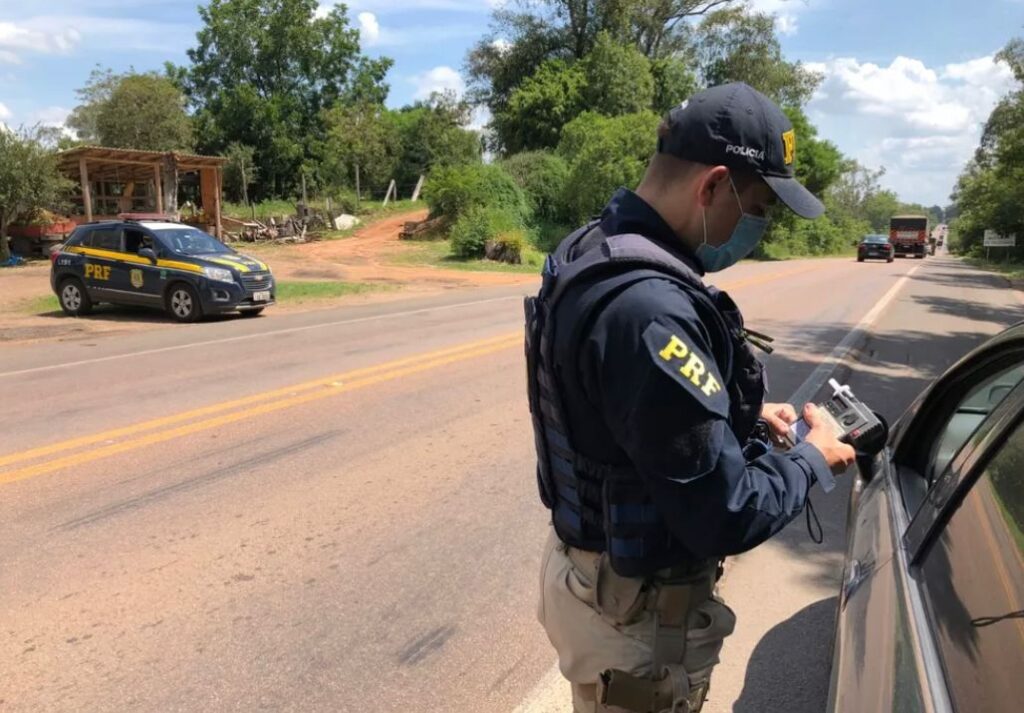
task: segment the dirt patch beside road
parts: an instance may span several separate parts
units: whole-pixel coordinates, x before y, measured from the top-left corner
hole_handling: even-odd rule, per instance
[[[279,281],[339,281],[379,285],[389,289],[324,299],[307,299],[296,302],[282,302],[267,311],[265,318],[337,305],[389,301],[408,296],[454,289],[527,283],[535,279],[533,275],[509,273],[473,272],[427,266],[391,264],[410,246],[397,237],[405,222],[425,218],[425,210],[390,216],[358,230],[350,237],[296,245],[259,245],[239,243],[231,245],[240,252],[253,255],[268,263]],[[175,326],[166,316],[154,311],[102,305],[88,318],[67,318],[54,304],[43,307],[47,297],[52,294],[49,283],[50,262],[35,261],[22,267],[0,269],[0,344],[31,341],[78,339],[138,330]],[[216,319],[234,319],[231,315]]]

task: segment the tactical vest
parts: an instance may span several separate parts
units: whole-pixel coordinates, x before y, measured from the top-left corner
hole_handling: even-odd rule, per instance
[[[765,392],[762,366],[751,351],[739,310],[726,293],[705,285],[695,271],[684,262],[648,238],[634,234],[605,237],[594,222],[570,235],[545,262],[540,293],[525,300],[528,392],[538,458],[537,475],[541,499],[553,513],[554,528],[564,543],[587,551],[608,552],[612,568],[623,577],[648,576],[661,569],[696,563],[663,523],[640,476],[624,457],[622,463],[598,463],[575,449],[554,365],[554,317],[559,301],[573,284],[608,286],[604,294],[611,296],[637,282],[654,278],[671,280],[690,296],[712,339],[712,348],[730,399],[730,427],[741,444],[747,442],[759,418]],[[572,326],[589,325],[608,299],[591,299],[572,315]],[[589,246],[576,255],[583,241]]]

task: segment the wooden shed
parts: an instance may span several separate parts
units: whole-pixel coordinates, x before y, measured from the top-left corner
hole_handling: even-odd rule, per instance
[[[222,171],[227,159],[220,157],[192,155],[175,152],[159,152],[89,146],[83,146],[64,151],[59,154],[61,170],[80,185],[80,191],[74,200],[78,213],[72,217],[78,222],[111,219],[124,214],[151,214],[178,217],[179,181],[187,174],[197,174],[199,187],[199,203],[203,210],[202,219],[189,220],[187,215],[184,222],[196,223],[223,240],[221,221]]]

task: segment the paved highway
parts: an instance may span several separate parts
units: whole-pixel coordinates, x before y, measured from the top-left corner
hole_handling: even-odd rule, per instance
[[[521,299],[533,286],[454,292],[409,301],[241,321],[222,321],[91,340],[2,348],[0,362],[0,711],[567,711],[568,686],[553,671],[554,655],[534,617],[540,549],[549,525],[536,495],[521,346]],[[772,400],[806,397],[833,371],[889,417],[897,417],[921,387],[983,338],[1024,317],[1020,300],[1002,279],[941,257],[861,265],[848,259],[743,264],[721,277],[756,330],[776,336],[777,353],[767,358]],[[825,545],[813,545],[799,519],[774,542],[731,561],[722,589],[740,621],[713,683],[708,711],[821,710],[826,689],[832,620],[844,545],[845,489],[813,496],[825,529]]]

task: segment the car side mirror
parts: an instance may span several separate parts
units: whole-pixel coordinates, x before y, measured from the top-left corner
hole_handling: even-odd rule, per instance
[[[157,257],[153,249],[148,247],[144,247],[139,249],[138,254],[141,257],[149,259],[150,263],[155,265],[157,262]]]

